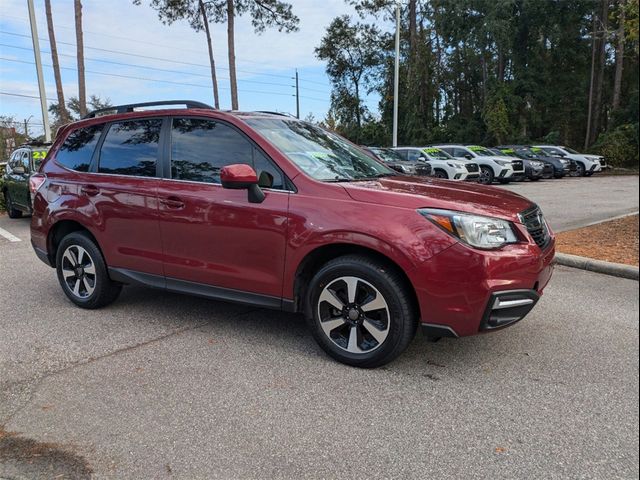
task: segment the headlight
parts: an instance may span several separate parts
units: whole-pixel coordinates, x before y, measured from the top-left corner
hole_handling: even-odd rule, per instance
[[[420,214],[451,235],[471,246],[482,249],[496,249],[508,244],[519,242],[518,241],[511,222],[499,219],[451,211],[425,208],[417,210]]]
[[[495,163],[502,166],[512,166],[512,163],[509,161],[499,160],[495,160]]]

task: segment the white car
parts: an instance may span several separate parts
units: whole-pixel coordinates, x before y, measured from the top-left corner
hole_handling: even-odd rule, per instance
[[[476,162],[480,168],[480,174],[479,183],[489,185],[496,181],[505,184],[513,180],[519,179],[525,175],[524,161],[506,156],[500,156],[495,154],[486,148],[481,146],[469,145],[470,146],[446,144],[448,145],[434,145],[433,147],[440,149],[457,159],[464,159]]]
[[[432,167],[432,176],[437,178],[462,181],[464,180],[477,181],[479,177],[479,165],[469,162],[455,159],[441,150],[436,148],[426,147],[399,147],[394,149],[405,160],[415,162],[428,162]]]
[[[590,176],[597,172],[601,171],[607,167],[604,157],[595,155],[586,154],[582,154],[568,147],[563,146],[543,145],[535,145],[550,155],[573,160],[576,162],[577,168],[574,176]]]

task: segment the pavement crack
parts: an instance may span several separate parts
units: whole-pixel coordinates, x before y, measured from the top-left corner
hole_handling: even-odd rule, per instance
[[[75,369],[90,365],[99,361],[117,356],[137,349],[143,347],[158,343],[169,338],[180,335],[186,332],[193,331],[208,325],[210,321],[203,321],[191,326],[178,329],[157,337],[100,355],[83,359],[72,363],[62,368],[50,371],[45,373],[36,380],[34,385],[27,399],[10,414],[0,421],[0,425],[6,425],[30,405],[36,392],[45,381],[57,375],[71,371]],[[258,310],[252,309],[229,317],[234,319],[247,315]]]

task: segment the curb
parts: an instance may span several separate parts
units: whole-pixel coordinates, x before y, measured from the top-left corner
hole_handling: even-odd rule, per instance
[[[640,276],[640,269],[634,266],[609,262],[573,255],[560,253],[556,253],[555,257],[557,264],[589,271],[638,281]]]

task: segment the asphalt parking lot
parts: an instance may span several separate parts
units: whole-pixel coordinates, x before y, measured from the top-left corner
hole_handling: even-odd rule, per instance
[[[60,290],[54,271],[36,259],[29,244],[28,219],[12,220],[2,216],[0,226],[21,241],[0,241],[0,478],[90,478],[175,478],[544,478],[638,478],[638,282],[560,267],[534,312],[519,324],[495,334],[429,343],[419,334],[406,353],[393,363],[378,370],[358,370],[334,362],[320,351],[299,316],[129,287],[114,305],[92,313],[73,307]],[[638,209],[638,177],[603,177],[520,184],[507,187],[538,202],[557,231]],[[44,454],[24,460],[25,451]]]

